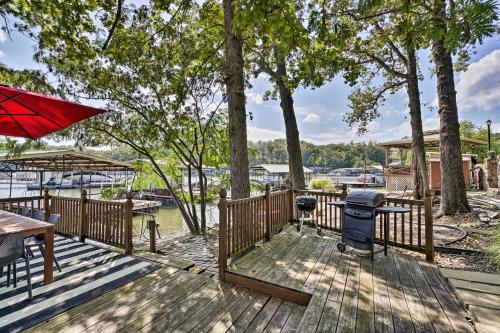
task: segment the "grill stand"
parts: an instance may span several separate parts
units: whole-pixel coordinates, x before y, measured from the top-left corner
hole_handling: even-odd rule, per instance
[[[388,249],[389,231],[389,214],[392,213],[397,214],[401,214],[411,212],[411,210],[407,208],[399,207],[393,207],[383,206],[374,208],[374,215],[382,214],[383,218],[384,230],[384,242],[383,249],[379,249],[375,250],[374,245],[375,236],[375,232],[376,228],[373,228],[372,233],[373,231],[372,240],[370,246],[370,257],[373,262],[374,255],[382,252],[383,250],[385,256],[387,256]],[[340,208],[342,214],[345,207],[345,201],[339,201],[341,200],[327,203],[328,205],[332,205]],[[345,252],[347,249],[347,245],[342,242],[337,243],[337,247],[340,252]],[[364,252],[363,250],[358,250],[352,247],[352,251],[361,256]],[[373,221],[376,222],[376,215]]]
[[[316,228],[318,236],[322,236],[323,234],[321,227],[317,224],[311,213],[299,210],[300,217],[299,218],[299,222],[297,225],[297,232],[302,233],[303,226],[305,222],[313,222],[315,228]]]

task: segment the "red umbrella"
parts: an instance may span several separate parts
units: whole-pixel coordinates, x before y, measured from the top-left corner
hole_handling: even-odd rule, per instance
[[[35,93],[2,85],[0,85],[0,135],[37,139],[46,135],[63,129],[73,124],[82,120],[105,112],[105,110],[90,107]]]

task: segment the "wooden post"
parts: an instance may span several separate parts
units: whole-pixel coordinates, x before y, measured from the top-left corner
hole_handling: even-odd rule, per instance
[[[132,211],[133,209],[132,194],[129,190],[126,195],[125,210],[125,219],[124,223],[125,231],[124,229],[125,252],[127,255],[131,255],[133,251],[133,244],[132,240],[133,234],[132,230],[133,226],[133,215]]]
[[[219,266],[219,279],[224,282],[225,279],[225,271],[227,264],[227,233],[228,225],[227,216],[227,192],[224,188],[219,191],[220,199],[218,204],[219,214],[219,258],[218,262]]]
[[[150,240],[150,252],[155,253],[156,253],[156,222],[154,219],[150,219],[149,221],[148,219],[148,225]]]
[[[429,195],[427,195],[424,200],[425,227],[425,233],[426,255],[426,260],[432,262],[434,258],[433,230],[432,202],[432,197]]]
[[[342,188],[341,186],[342,191],[341,196],[341,200],[345,200],[347,196],[347,186],[346,184],[342,184]]]
[[[50,199],[49,190],[50,189],[46,188],[44,190],[43,200],[44,204],[44,220],[47,221],[50,215]]]
[[[79,238],[80,242],[85,242],[87,226],[87,193],[84,189],[81,193],[80,206],[79,223],[80,221],[79,228]]]
[[[270,240],[271,230],[271,196],[270,194],[271,188],[269,184],[266,184],[265,189],[265,193],[266,211],[265,222],[266,224],[265,241],[269,241]]]
[[[290,214],[289,212],[290,219],[289,223],[292,224],[294,223],[294,214],[295,208],[294,195],[294,191],[292,187],[289,191],[289,204]]]

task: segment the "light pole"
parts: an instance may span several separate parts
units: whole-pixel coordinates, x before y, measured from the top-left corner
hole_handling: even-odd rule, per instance
[[[486,122],[488,134],[488,151],[491,151],[491,133],[490,129],[492,122],[491,120],[487,120]]]

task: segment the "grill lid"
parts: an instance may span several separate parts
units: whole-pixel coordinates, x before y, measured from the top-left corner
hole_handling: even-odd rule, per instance
[[[353,204],[374,207],[379,207],[384,204],[385,198],[383,194],[378,192],[370,191],[352,191],[346,198],[346,204]]]
[[[309,205],[315,206],[316,205],[316,201],[315,197],[309,196],[297,196],[295,202],[296,200],[296,204]]]

